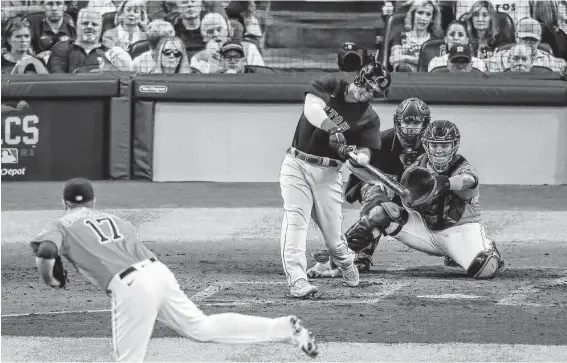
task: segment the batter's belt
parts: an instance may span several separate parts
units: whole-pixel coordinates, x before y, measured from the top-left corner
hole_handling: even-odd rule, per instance
[[[290,155],[301,160],[303,160],[308,163],[313,165],[320,166],[338,167],[343,163],[339,161],[331,158],[317,156],[305,153],[293,147],[290,147],[287,152]]]

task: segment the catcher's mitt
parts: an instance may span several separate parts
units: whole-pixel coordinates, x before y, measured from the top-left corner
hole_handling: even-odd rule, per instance
[[[64,269],[62,261],[60,256],[56,256],[55,263],[53,269],[53,274],[54,278],[58,280],[60,283],[59,288],[64,288],[66,284],[67,280],[67,271]]]
[[[416,209],[431,202],[439,190],[437,180],[431,171],[423,167],[415,166],[407,169],[402,176],[400,183],[407,189],[409,193],[403,200],[404,204],[411,208]]]

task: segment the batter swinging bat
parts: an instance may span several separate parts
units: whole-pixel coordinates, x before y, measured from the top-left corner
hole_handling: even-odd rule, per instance
[[[369,172],[373,175],[381,182],[399,196],[403,199],[407,197],[410,193],[406,188],[395,180],[392,179],[378,169],[369,164],[369,159],[366,154],[358,154],[353,151],[349,152],[349,156],[353,161],[362,166]]]

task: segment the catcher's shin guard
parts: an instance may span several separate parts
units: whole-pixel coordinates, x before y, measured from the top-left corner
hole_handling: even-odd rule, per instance
[[[491,248],[481,252],[477,255],[470,266],[467,271],[468,275],[476,279],[489,279],[493,278],[500,272],[504,270],[505,263],[496,247],[495,243],[491,241]]]
[[[369,272],[370,268],[373,264],[372,257],[378,244],[381,235],[379,235],[375,238],[374,238],[370,245],[359,252],[356,255],[354,262],[356,266],[360,273],[364,273]]]

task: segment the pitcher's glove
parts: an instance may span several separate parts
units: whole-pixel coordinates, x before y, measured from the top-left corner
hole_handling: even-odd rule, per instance
[[[430,203],[438,193],[448,191],[450,185],[448,176],[439,174],[435,174],[423,167],[417,166],[408,168],[403,174],[400,182],[407,189],[409,193],[403,200],[404,204],[413,209],[417,209]]]
[[[67,271],[64,269],[62,261],[60,256],[56,256],[55,261],[55,263],[53,269],[53,275],[55,279],[60,282],[59,288],[64,288],[67,282]]]

